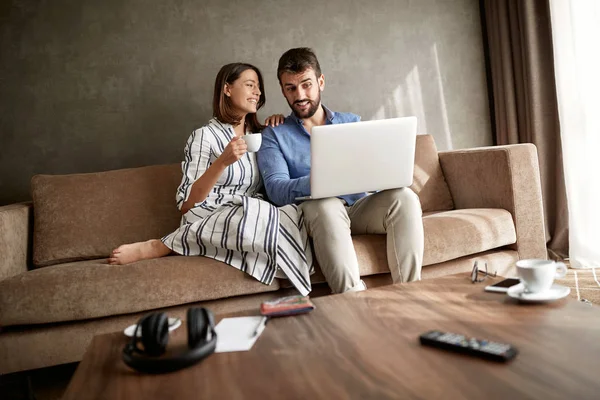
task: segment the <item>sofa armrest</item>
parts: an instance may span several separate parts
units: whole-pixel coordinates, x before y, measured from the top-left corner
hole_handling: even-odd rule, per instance
[[[439,152],[441,166],[455,204],[455,209],[478,208],[499,208],[508,210],[513,216],[518,241],[512,247],[518,251],[519,258],[547,258],[544,217],[539,167],[536,147],[532,144],[518,144]]]
[[[0,207],[0,280],[28,271],[28,261],[31,253],[30,249],[31,245],[31,229],[32,207],[31,203],[20,203]]]

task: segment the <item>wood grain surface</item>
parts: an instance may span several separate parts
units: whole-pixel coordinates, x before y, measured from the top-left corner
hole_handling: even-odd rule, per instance
[[[600,309],[569,299],[564,299],[548,304],[522,304],[501,294],[483,292],[484,286],[501,278],[490,279],[473,285],[467,275],[462,274],[403,285],[395,285],[358,292],[315,299],[316,310],[309,314],[272,320],[252,349],[247,352],[213,354],[200,364],[171,374],[152,376],[135,373],[121,362],[121,351],[128,338],[121,333],[98,336],[94,338],[67,389],[64,399],[139,399],[162,398],[287,399],[376,399],[394,398],[415,399],[515,399],[519,398],[574,399],[598,398],[600,362]],[[417,340],[420,334],[432,328],[515,345],[520,353],[512,362],[502,364],[421,346]],[[186,328],[180,328],[172,335],[169,351],[175,352],[185,350]]]

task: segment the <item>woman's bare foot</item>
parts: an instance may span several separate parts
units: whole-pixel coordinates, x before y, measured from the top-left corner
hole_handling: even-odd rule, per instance
[[[167,255],[172,251],[162,243],[162,241],[155,239],[154,239],[143,242],[139,242],[131,244],[122,245],[115,249],[108,260],[108,264],[119,265],[127,264],[146,259],[150,259],[162,257]]]

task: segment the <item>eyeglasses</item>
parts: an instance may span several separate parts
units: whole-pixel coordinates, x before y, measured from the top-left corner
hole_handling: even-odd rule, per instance
[[[479,267],[479,261],[475,261],[472,271],[471,275],[471,279],[472,283],[481,282],[483,282],[487,276],[492,277],[496,277],[496,272],[492,273],[489,273],[487,267],[487,262],[484,262],[484,270],[480,270]],[[483,274],[483,278],[479,278],[479,274]]]

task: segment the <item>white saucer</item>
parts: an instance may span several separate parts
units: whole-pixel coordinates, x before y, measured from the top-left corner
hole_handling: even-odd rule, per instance
[[[181,319],[177,318],[168,318],[169,329],[169,333],[170,332],[176,329],[181,326]],[[124,330],[124,334],[129,337],[132,337],[135,331],[137,324],[134,324],[129,326]],[[141,329],[139,329],[138,332],[137,336],[141,338]]]
[[[524,293],[524,286],[520,283],[509,288],[507,292],[508,296],[516,299],[520,301],[529,302],[546,302],[558,300],[568,296],[570,292],[570,288],[557,284],[553,284],[549,290],[543,292],[535,293]]]

